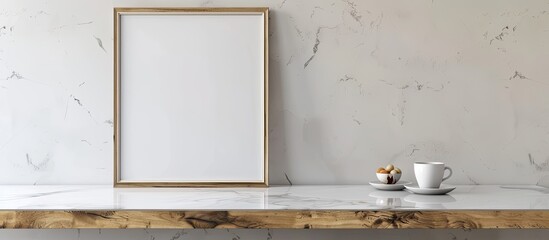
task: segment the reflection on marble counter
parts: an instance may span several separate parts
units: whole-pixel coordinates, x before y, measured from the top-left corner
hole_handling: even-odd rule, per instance
[[[447,195],[431,196],[411,194],[405,191],[380,191],[366,185],[296,186],[275,186],[267,188],[162,188],[149,189],[139,188],[117,189],[104,185],[53,185],[49,186],[0,186],[0,210],[61,210],[65,209],[76,210],[282,210],[286,209],[299,210],[441,210],[549,210],[549,189],[543,187],[528,185],[503,186],[499,185],[459,185],[456,190]]]

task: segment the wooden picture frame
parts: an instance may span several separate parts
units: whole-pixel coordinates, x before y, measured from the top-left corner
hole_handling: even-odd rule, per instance
[[[268,187],[268,8],[114,8],[114,187]]]

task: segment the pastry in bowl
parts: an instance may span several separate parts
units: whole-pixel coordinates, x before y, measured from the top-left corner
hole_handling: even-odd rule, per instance
[[[402,174],[400,169],[391,164],[389,164],[384,168],[382,167],[377,169],[376,174],[377,177],[380,182],[387,184],[394,184],[398,182]]]

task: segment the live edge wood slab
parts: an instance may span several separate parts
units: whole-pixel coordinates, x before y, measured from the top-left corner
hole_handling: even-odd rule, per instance
[[[300,229],[416,229],[424,228],[437,229],[445,228],[472,229],[518,229],[549,228],[549,192],[546,188],[535,186],[460,186],[449,195],[437,196],[424,196],[401,192],[379,192],[368,186],[282,186],[259,189],[235,188],[215,189],[113,189],[107,186],[0,186],[0,228],[13,229],[43,229],[98,228],[124,229],[129,228],[184,229],[241,228],[252,229],[277,228]]]
[[[274,229],[278,228],[299,229],[419,229],[423,228],[440,229],[501,229],[518,228],[522,229],[543,228],[549,228],[549,211],[543,211],[432,211],[352,211],[348,210],[336,211],[317,210],[311,211],[277,210],[275,211],[4,211],[0,212],[0,228],[23,229],[36,229],[107,228],[122,229],[134,228],[175,229],[190,229],[194,228],[203,229],[221,228]]]

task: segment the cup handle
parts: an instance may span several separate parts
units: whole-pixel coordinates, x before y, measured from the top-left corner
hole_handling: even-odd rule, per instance
[[[442,181],[444,181],[451,177],[453,173],[452,169],[449,167],[445,167],[444,170],[449,170],[449,175],[443,178]]]

